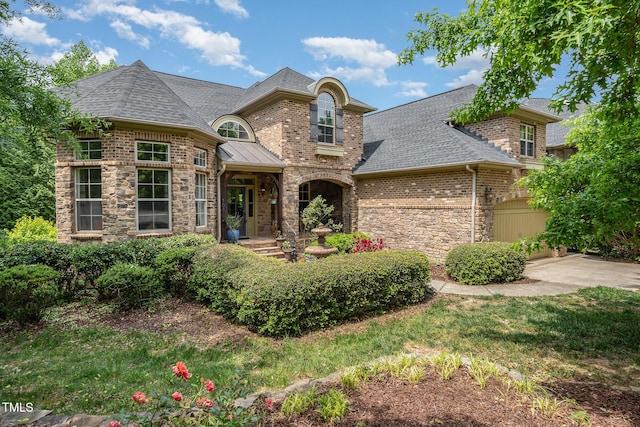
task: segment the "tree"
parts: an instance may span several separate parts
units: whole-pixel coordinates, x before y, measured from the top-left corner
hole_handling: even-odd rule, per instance
[[[636,113],[617,121],[612,121],[606,107],[596,107],[574,121],[567,139],[578,148],[578,152],[563,163],[554,157],[545,157],[545,169],[531,172],[522,182],[533,196],[532,206],[549,211],[545,232],[535,238],[539,242],[543,241],[552,247],[563,245],[583,250],[597,249],[608,255],[637,258],[640,250],[640,152],[637,148],[640,144],[640,134],[631,130],[640,129],[640,114]]]
[[[16,43],[3,34],[0,38],[0,123],[0,195],[1,201],[0,228],[11,228],[16,220],[24,215],[41,216],[50,220],[55,212],[53,166],[55,158],[55,142],[60,141],[72,145],[75,141],[73,129],[89,132],[100,132],[108,127],[107,123],[92,117],[85,117],[73,109],[69,102],[60,98],[50,90],[51,78],[46,68],[31,60],[26,52],[22,51]],[[20,12],[10,8],[10,1],[0,0],[0,25],[7,24],[13,19],[20,19]],[[38,0],[24,0],[27,6],[47,13],[54,18],[58,12],[49,2]]]
[[[507,112],[514,110],[522,100],[529,97],[542,79],[553,77],[554,72],[564,59],[569,61],[570,69],[565,81],[555,90],[553,106],[557,112],[565,108],[574,111],[581,102],[589,103],[599,92],[602,104],[612,107],[608,112],[615,117],[623,117],[636,111],[635,103],[640,91],[640,50],[637,35],[640,30],[640,2],[621,0],[467,0],[468,9],[455,18],[435,10],[430,13],[418,13],[414,20],[427,29],[414,29],[406,36],[412,44],[399,55],[399,64],[412,64],[415,57],[435,48],[437,61],[442,66],[452,65],[461,57],[467,56],[479,49],[485,52],[491,64],[472,104],[455,113],[461,123],[480,121],[499,110]]]
[[[82,78],[90,76],[94,74],[112,69],[117,67],[115,60],[111,59],[108,64],[100,64],[94,52],[81,40],[72,46],[70,51],[65,53],[62,58],[52,65],[47,68],[52,78],[55,86],[60,86],[67,85]]]

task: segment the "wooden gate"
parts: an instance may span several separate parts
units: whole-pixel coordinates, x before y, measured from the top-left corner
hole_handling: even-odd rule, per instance
[[[527,203],[528,199],[514,199],[497,204],[494,208],[494,221],[493,228],[495,241],[514,242],[529,237],[533,236],[538,233],[544,231],[547,214],[545,211],[532,209]],[[552,251],[547,248],[538,253],[532,253],[530,258],[536,258],[550,256]]]

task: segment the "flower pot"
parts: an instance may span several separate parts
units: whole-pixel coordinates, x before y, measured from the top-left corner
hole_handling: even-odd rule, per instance
[[[282,248],[282,245],[283,243],[286,239],[283,237],[279,238],[274,239],[276,240],[276,245],[277,243],[278,248]]]
[[[293,249],[285,249],[281,250],[284,252],[285,259],[289,262],[293,261],[292,260],[292,255]]]
[[[240,231],[238,230],[227,230],[227,241],[230,243],[237,243],[239,239]]]

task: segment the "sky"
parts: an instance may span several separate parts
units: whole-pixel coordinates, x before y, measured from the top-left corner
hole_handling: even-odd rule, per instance
[[[82,39],[103,64],[113,58],[118,65],[128,65],[140,59],[152,70],[245,88],[287,67],[315,79],[330,76],[342,81],[351,96],[381,110],[470,84],[480,84],[489,63],[480,50],[447,68],[438,67],[434,51],[417,58],[412,65],[397,66],[397,55],[410,45],[405,36],[412,29],[420,28],[414,21],[415,12],[434,10],[457,16],[466,6],[465,0],[377,0],[327,0],[312,2],[300,0],[51,0],[52,4],[62,9],[60,19],[52,19],[41,13],[25,13],[20,21],[13,21],[1,30],[40,63],[51,64]],[[551,79],[542,82],[533,96],[550,97],[559,82]],[[18,9],[23,3],[15,2],[11,6]]]

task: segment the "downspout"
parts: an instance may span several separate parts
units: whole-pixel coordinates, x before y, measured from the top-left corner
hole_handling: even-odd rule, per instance
[[[477,177],[477,171],[470,168],[470,167],[467,163],[466,170],[472,173],[472,189],[471,212],[471,243],[475,243],[475,232],[476,212],[475,214],[476,209]]]
[[[222,242],[222,229],[221,206],[221,186],[220,182],[221,176],[225,173],[226,169],[226,163],[222,163],[222,168],[218,171],[217,176],[216,182],[217,186],[217,202],[218,236],[218,242]]]

